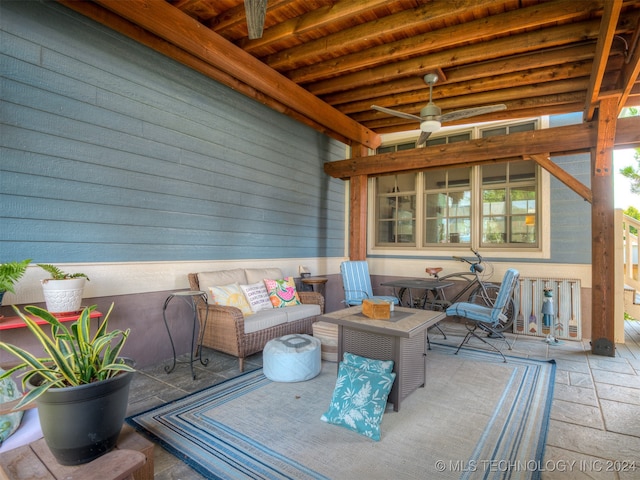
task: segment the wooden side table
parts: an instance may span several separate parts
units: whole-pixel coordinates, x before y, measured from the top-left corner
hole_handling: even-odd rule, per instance
[[[328,278],[324,277],[307,277],[301,279],[301,282],[306,285],[308,285],[316,292],[321,294],[325,297],[325,290],[327,281],[328,283]]]
[[[154,445],[136,432],[130,427],[125,425],[120,435],[116,449],[86,464],[75,466],[63,466],[56,461],[43,438],[24,446],[0,454],[0,479],[5,480],[143,480],[154,480],[153,454]]]

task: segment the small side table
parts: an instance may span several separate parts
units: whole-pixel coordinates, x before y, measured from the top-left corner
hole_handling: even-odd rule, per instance
[[[208,317],[208,310],[205,316],[205,320],[198,338],[197,350],[194,357],[196,330],[198,321],[197,316],[197,308],[196,304],[197,300],[202,300],[206,305],[207,301],[207,294],[203,291],[178,291],[169,295],[165,301],[163,308],[163,318],[169,337],[173,354],[173,364],[170,366],[165,366],[165,371],[170,374],[177,364],[175,347],[166,317],[166,311],[168,306],[172,299],[177,297],[181,299],[191,306],[193,313],[193,318],[191,342],[190,358],[189,362],[191,370],[192,377],[195,381],[196,376],[193,367],[194,361],[199,360],[204,367],[208,364],[208,359],[202,359],[202,340]]]
[[[308,277],[300,279],[303,284],[311,286],[312,290],[325,296],[326,283],[328,282],[328,278],[324,277]]]

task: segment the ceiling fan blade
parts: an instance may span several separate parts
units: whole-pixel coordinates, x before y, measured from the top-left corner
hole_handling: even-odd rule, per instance
[[[471,108],[459,110],[443,114],[440,119],[443,123],[480,115],[500,111],[506,110],[506,105],[502,104],[498,104],[492,105]]]
[[[422,131],[416,143],[416,146],[419,146],[425,144],[431,134],[431,132],[426,132]]]
[[[267,0],[244,0],[245,10],[248,32],[248,39],[258,39],[262,37],[267,7]]]
[[[411,120],[414,120],[421,123],[421,117],[412,114],[406,113],[391,109],[374,105],[372,105],[371,108],[384,113]]]

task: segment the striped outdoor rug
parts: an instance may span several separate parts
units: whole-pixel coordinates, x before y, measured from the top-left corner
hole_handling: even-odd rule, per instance
[[[451,347],[432,344],[433,349],[427,354],[427,384],[403,400],[400,412],[386,411],[381,425],[382,439],[376,442],[343,428],[325,423],[319,419],[329,406],[336,380],[336,364],[324,362],[321,374],[310,381],[294,383],[274,383],[265,378],[261,370],[247,373],[165,405],[128,418],[130,424],[147,434],[208,479],[368,479],[539,478],[539,468],[542,464],[555,376],[555,363],[509,357],[506,364],[495,354],[465,349],[455,356]]]

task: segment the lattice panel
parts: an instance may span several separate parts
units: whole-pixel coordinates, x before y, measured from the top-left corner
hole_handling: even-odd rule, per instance
[[[394,358],[394,345],[392,337],[363,331],[357,331],[347,328],[343,328],[343,345],[344,351],[369,358],[386,360]]]
[[[565,279],[521,277],[515,294],[516,312],[516,319],[514,323],[514,333],[545,337],[550,333],[558,339],[581,340],[581,318],[580,281],[575,279]],[[552,319],[550,331],[543,324],[542,306],[545,288],[551,288],[553,293],[554,315]]]

